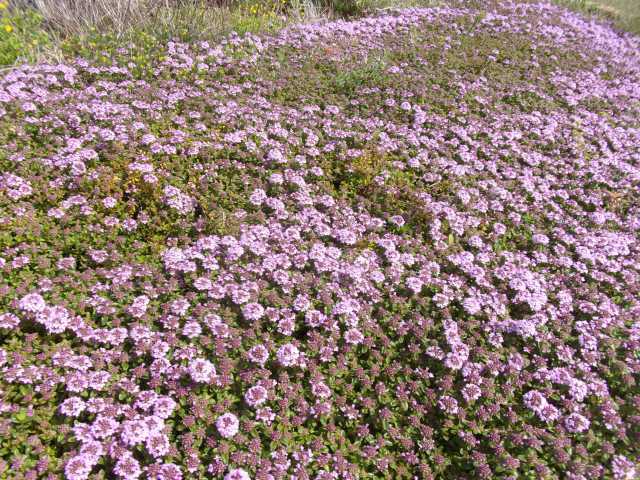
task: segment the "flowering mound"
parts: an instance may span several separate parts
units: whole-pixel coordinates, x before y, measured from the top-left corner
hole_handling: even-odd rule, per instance
[[[295,26],[273,37],[232,36],[219,45],[170,43],[146,68],[137,68],[133,44],[108,61],[20,67],[0,79],[0,373],[0,447],[2,478],[241,479],[636,478],[640,428],[640,41],[546,4],[503,4],[486,13],[469,8],[409,9],[357,21]]]

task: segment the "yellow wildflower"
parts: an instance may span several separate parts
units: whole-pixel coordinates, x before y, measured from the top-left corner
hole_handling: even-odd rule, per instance
[[[13,31],[13,27],[10,25],[6,25],[5,24],[4,29],[7,33],[11,33]]]

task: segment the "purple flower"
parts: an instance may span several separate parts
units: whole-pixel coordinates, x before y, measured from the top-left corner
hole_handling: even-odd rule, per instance
[[[471,403],[481,397],[481,388],[474,384],[468,384],[463,387],[462,392],[463,397],[467,403]]]
[[[272,149],[268,152],[267,157],[267,159],[277,164],[281,164],[286,163],[287,160],[281,151],[277,149]]]
[[[128,309],[128,311],[133,317],[138,318],[142,317],[145,313],[151,300],[146,295],[142,295],[135,298],[132,304]]]
[[[462,302],[464,310],[470,315],[474,315],[480,312],[482,307],[480,303],[477,298],[473,297],[467,297]]]
[[[92,435],[98,439],[105,439],[109,437],[115,433],[119,427],[119,423],[114,419],[102,414],[98,414],[91,426]]]
[[[250,195],[249,200],[253,205],[259,206],[265,201],[267,197],[266,192],[262,189],[257,188],[259,189],[254,190],[252,194]]]
[[[546,235],[537,233],[539,234],[534,234],[532,237],[532,241],[537,244],[544,245],[548,245],[549,243],[549,239]]]
[[[71,458],[65,465],[65,475],[67,479],[72,480],[83,480],[87,479],[92,469],[92,465],[86,455],[81,454]]]
[[[111,197],[107,197],[102,200],[102,203],[105,208],[110,208],[108,209],[115,207],[117,203],[117,201],[115,198]]]
[[[128,452],[117,459],[114,469],[114,473],[125,480],[137,480],[140,476],[142,474],[139,462]]]
[[[210,279],[205,277],[199,277],[193,282],[195,288],[201,291],[211,290],[213,285]]]
[[[93,249],[89,251],[89,255],[92,260],[97,263],[100,264],[106,261],[109,257],[108,252],[107,252],[103,250],[93,250]]]
[[[175,401],[171,397],[165,396],[158,396],[153,405],[154,414],[163,419],[169,418],[171,416],[177,405]]]
[[[276,354],[278,360],[280,364],[286,367],[293,366],[297,364],[300,358],[300,352],[296,346],[290,343],[287,343],[279,348]]]
[[[613,478],[616,480],[632,480],[637,478],[638,473],[638,466],[624,456],[622,455],[616,455],[613,459],[612,464]]]
[[[582,415],[578,413],[572,413],[566,417],[565,416],[564,424],[568,431],[574,433],[579,433],[589,430],[590,423],[588,419]]]
[[[405,223],[405,221],[403,217],[399,215],[394,215],[389,219],[390,223],[391,223],[399,227],[402,227]]]
[[[308,326],[316,328],[324,324],[326,320],[326,315],[318,310],[307,310],[305,313],[305,322]]]
[[[233,469],[231,470],[225,475],[224,480],[251,480],[250,476],[249,475],[244,469],[238,468],[237,469]]]
[[[202,328],[197,321],[189,321],[185,323],[182,331],[183,335],[189,338],[197,338],[202,332]]]
[[[105,450],[103,446],[100,442],[92,440],[83,442],[80,448],[80,454],[84,456],[87,461],[89,465],[93,466],[97,464],[102,456],[105,454]]]
[[[171,302],[171,310],[175,315],[182,316],[186,315],[189,309],[190,305],[187,300],[183,298],[179,298]]]
[[[249,350],[248,355],[249,360],[256,363],[260,365],[264,365],[268,359],[269,353],[265,346],[260,344],[261,345],[256,345]]]
[[[36,320],[45,326],[46,330],[51,333],[61,333],[70,326],[72,320],[68,312],[65,308],[58,306],[51,307],[47,306],[36,314]]]
[[[438,401],[438,407],[448,414],[453,415],[457,414],[459,410],[458,403],[456,399],[447,395],[443,395]]]
[[[74,268],[75,268],[76,263],[75,258],[71,257],[61,257],[56,264],[57,267],[63,270],[70,270]]]
[[[181,214],[185,215],[190,213],[194,210],[195,202],[191,197],[185,194],[177,188],[172,186],[166,186],[164,189],[164,200],[167,205]]]
[[[416,277],[407,277],[406,281],[406,285],[408,289],[409,289],[415,294],[419,294],[422,290],[424,284],[422,280],[420,278]]]
[[[501,236],[505,234],[506,232],[506,226],[500,223],[496,223],[493,225],[493,229],[494,233],[498,236]]]
[[[60,411],[63,415],[77,417],[85,410],[86,406],[85,402],[81,398],[77,397],[69,397],[62,402],[59,407]]]
[[[359,330],[355,328],[351,328],[345,332],[344,337],[346,343],[353,345],[358,345],[364,341],[364,336]]]
[[[298,295],[294,301],[293,306],[294,310],[300,312],[304,312],[308,311],[311,306],[311,303],[307,295]]]
[[[46,304],[42,296],[37,293],[30,293],[21,298],[19,302],[19,309],[29,312],[34,313],[42,312],[45,308]]]
[[[546,404],[540,411],[538,415],[542,421],[549,422],[553,422],[559,418],[560,414],[559,410],[554,406],[550,404]]]
[[[191,377],[195,382],[206,383],[210,383],[216,375],[216,370],[214,365],[209,361],[205,359],[198,358],[191,361],[188,367],[188,371]]]
[[[172,463],[164,463],[160,465],[160,470],[158,478],[155,480],[182,480],[183,476],[181,471],[179,467]]]
[[[237,417],[233,414],[228,412],[222,415],[216,420],[215,424],[217,429],[221,436],[228,439],[231,438],[237,434],[239,429],[239,421]]]
[[[0,190],[4,190],[9,198],[13,200],[19,200],[32,194],[33,193],[33,189],[29,182],[18,176],[11,173],[6,173],[0,177]]]
[[[143,442],[149,437],[149,430],[147,424],[140,418],[129,420],[122,423],[121,428],[121,438],[124,443],[129,446],[134,446]]]
[[[256,410],[256,420],[260,421],[266,424],[266,425],[270,425],[274,420],[276,416],[270,407],[263,407],[265,408],[260,408]]]
[[[546,399],[543,394],[535,390],[531,390],[523,395],[524,402],[527,407],[535,412],[539,412],[548,404]]]
[[[248,389],[244,396],[245,400],[249,406],[254,407],[261,405],[267,401],[267,391],[263,386],[257,385]]]
[[[145,442],[146,450],[155,458],[159,458],[163,457],[168,454],[170,446],[168,437],[161,433],[152,433],[147,437]]]
[[[11,313],[4,313],[0,315],[0,328],[13,329],[17,327],[20,323],[20,319],[15,315]]]
[[[264,315],[265,311],[264,307],[257,303],[249,303],[244,305],[242,309],[243,316],[248,320],[253,321],[260,319]]]
[[[323,382],[316,382],[312,384],[311,389],[313,394],[317,397],[321,399],[325,399],[331,397],[331,391],[329,387]]]

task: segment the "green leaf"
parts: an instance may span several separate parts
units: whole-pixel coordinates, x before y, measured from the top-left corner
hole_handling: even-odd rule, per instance
[[[25,422],[28,418],[27,414],[25,410],[21,410],[20,412],[16,413],[13,417],[14,420],[18,422]]]

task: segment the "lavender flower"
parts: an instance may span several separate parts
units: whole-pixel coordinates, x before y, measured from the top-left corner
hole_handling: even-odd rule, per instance
[[[116,462],[114,469],[114,473],[119,477],[125,480],[137,480],[140,476],[142,472],[138,461],[129,454],[125,454],[119,458]]]
[[[245,400],[249,406],[254,407],[261,405],[267,400],[267,391],[263,386],[257,385],[248,389],[244,396]]]
[[[213,379],[216,374],[216,370],[214,365],[209,360],[198,358],[193,360],[189,363],[188,370],[191,377],[195,382],[206,383],[210,383]]]
[[[290,343],[284,345],[279,348],[276,354],[278,360],[280,364],[286,367],[290,367],[296,365],[300,358],[300,352],[297,347]]]
[[[233,414],[228,412],[222,415],[217,419],[215,423],[217,429],[221,436],[225,438],[231,438],[235,436],[238,432],[239,428],[239,421],[237,417]]]
[[[19,308],[24,311],[32,313],[37,313],[41,312],[46,308],[46,304],[42,296],[37,293],[30,293],[21,298],[19,302]]]
[[[242,308],[242,312],[245,318],[250,321],[254,321],[259,319],[263,316],[265,311],[261,304],[255,303],[248,303]]]
[[[580,433],[585,431],[589,429],[590,423],[588,419],[582,415],[578,413],[572,413],[565,418],[564,423],[567,430],[573,433]]]
[[[269,355],[268,351],[264,345],[256,345],[250,349],[248,353],[248,357],[251,361],[256,363],[260,365],[264,365],[268,359]]]
[[[251,478],[248,473],[244,470],[240,468],[236,468],[238,469],[233,469],[231,470],[225,475],[224,480],[251,480]]]

